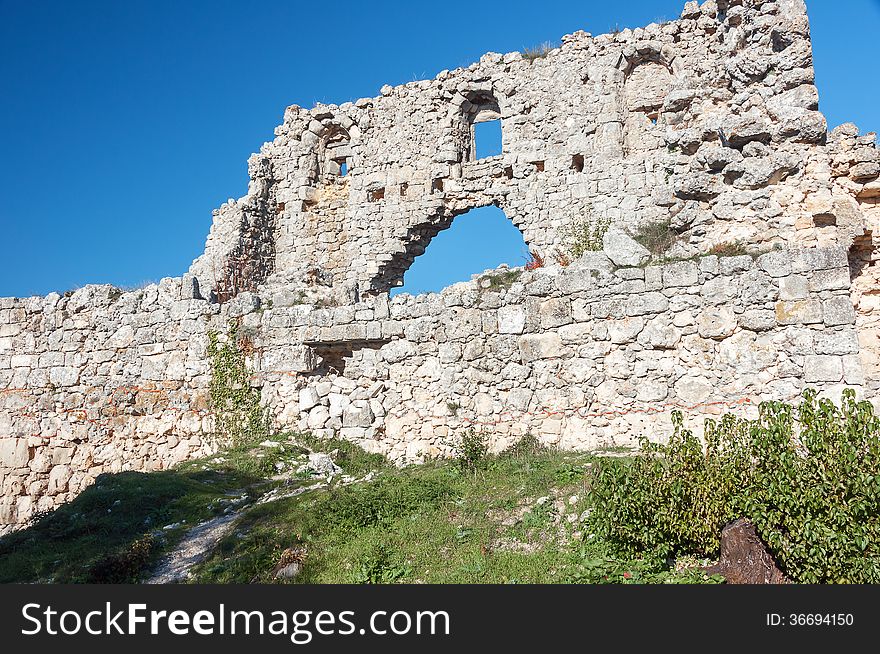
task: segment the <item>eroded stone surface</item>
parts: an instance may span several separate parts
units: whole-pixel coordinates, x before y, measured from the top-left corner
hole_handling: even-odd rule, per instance
[[[530,62],[519,53],[486,53],[477,63],[339,105],[288,106],[274,139],[249,159],[249,193],[216,209],[204,252],[184,276],[125,293],[106,285],[42,297],[0,300],[0,525],[15,525],[74,496],[104,472],[161,469],[214,449],[207,333],[225,334],[233,318],[274,427],[340,436],[403,463],[451,453],[456,434],[475,426],[489,431],[493,449],[503,449],[528,431],[547,443],[574,448],[632,444],[640,433],[662,439],[670,430],[668,408],[686,406],[700,419],[729,409],[751,416],[761,399],[793,400],[807,384],[834,398],[848,384],[873,401],[880,381],[880,260],[870,234],[880,233],[880,187],[875,137],[848,123],[827,133],[813,80],[807,17],[801,2],[744,0],[721,11],[715,2],[688,2],[680,20],[594,37],[581,31],[564,37],[561,46]],[[414,258],[456,215],[489,203],[501,207],[546,265],[535,270],[501,268],[431,295],[388,297]],[[500,116],[505,150],[497,157],[475,160],[472,124]],[[633,238],[655,223],[668,223],[675,233],[670,249],[649,259]],[[610,224],[600,250],[572,257],[569,233]]]

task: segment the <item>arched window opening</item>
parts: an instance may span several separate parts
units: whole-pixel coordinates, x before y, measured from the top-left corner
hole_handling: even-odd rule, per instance
[[[465,146],[462,160],[467,161],[473,161],[502,154],[502,128],[500,107],[494,96],[488,92],[473,92],[467,95],[469,101],[465,104],[463,118],[467,125],[466,133],[469,138]]]
[[[523,265],[527,257],[528,249],[521,233],[499,207],[488,206],[475,209],[456,217],[449,228],[434,236],[425,248],[423,254],[417,256],[403,277],[403,285],[389,291],[392,296],[403,292],[415,295],[428,292],[438,292],[453,283],[470,280],[473,275],[506,264],[513,266]]]
[[[502,154],[502,128],[500,119],[496,119],[488,121],[473,124],[474,135],[473,138],[474,144],[475,156],[477,160],[493,156],[497,156]]]
[[[350,139],[348,132],[340,126],[332,126],[321,140],[318,151],[319,176],[322,180],[327,181],[333,178],[346,176],[350,171],[350,160],[351,156]]]
[[[636,65],[627,76],[624,86],[624,94],[627,111],[643,113],[651,124],[656,124],[663,103],[673,84],[673,76],[668,67],[663,63],[651,60]]]

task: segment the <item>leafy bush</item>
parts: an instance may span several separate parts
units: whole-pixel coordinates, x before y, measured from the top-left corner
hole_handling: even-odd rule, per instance
[[[459,465],[462,470],[475,470],[484,464],[488,451],[488,440],[486,435],[472,429],[470,429],[462,434],[457,453],[457,460]]]
[[[594,224],[587,220],[577,220],[567,226],[562,233],[566,246],[574,257],[578,258],[588,251],[600,251],[603,246],[603,238],[610,224],[610,220],[606,218],[600,218]]]
[[[667,445],[644,444],[646,454],[631,461],[613,460],[604,463],[591,489],[597,506],[592,517],[594,528],[624,555],[648,552],[659,557],[688,553],[716,555],[722,526],[741,515],[750,518],[788,576],[805,583],[880,583],[880,421],[869,402],[856,402],[854,391],[846,390],[840,408],[827,399],[817,400],[815,391],[806,391],[799,408],[781,402],[762,402],[758,419],[750,422],[727,414],[720,422],[706,421],[705,447],[682,423],[681,413],[673,412],[675,431]]]

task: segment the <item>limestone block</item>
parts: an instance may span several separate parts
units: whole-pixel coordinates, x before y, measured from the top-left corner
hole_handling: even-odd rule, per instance
[[[320,403],[320,398],[315,388],[311,386],[303,387],[299,392],[299,411],[303,412],[307,412]]]
[[[29,461],[29,452],[26,439],[20,438],[0,438],[0,468],[22,468],[27,466]]]
[[[798,274],[793,274],[779,279],[779,299],[784,300],[802,300],[807,298],[810,293],[810,284],[809,280],[806,276]]]
[[[856,317],[852,302],[849,296],[837,296],[826,300],[822,303],[822,307],[824,323],[829,326],[844,325],[855,324]]]
[[[306,345],[291,345],[280,347],[276,347],[266,350],[263,355],[261,365],[261,370],[267,372],[312,372],[317,366],[317,357],[314,349]]]
[[[634,317],[629,317],[621,320],[608,321],[608,336],[612,343],[621,344],[632,342],[645,326],[645,319]]]
[[[724,306],[720,307],[711,307],[703,310],[697,317],[697,326],[699,335],[704,338],[720,339],[725,338],[733,333],[737,326],[737,321],[736,316],[729,307]]]
[[[650,257],[650,252],[620,229],[611,227],[606,230],[602,240],[604,254],[617,266],[642,266]]]
[[[518,339],[519,350],[522,360],[526,362],[542,359],[553,358],[562,356],[565,351],[562,341],[558,333],[551,332],[541,334],[525,335]]]
[[[374,419],[374,416],[369,402],[364,400],[357,400],[345,407],[342,416],[342,421],[343,427],[370,427]]]
[[[828,290],[842,290],[850,288],[850,273],[848,268],[831,269],[821,270],[814,272],[810,280],[810,291],[817,292]]]
[[[713,386],[706,377],[699,375],[685,376],[676,381],[673,387],[674,389],[675,397],[688,406],[693,406],[706,401],[710,396],[713,390]]]
[[[649,292],[641,294],[633,295],[626,299],[626,315],[631,316],[639,316],[654,313],[660,313],[666,310],[669,305],[669,301],[666,296],[658,292]]]
[[[804,299],[806,300],[784,301],[777,301],[775,310],[777,322],[782,325],[809,324],[820,323],[823,319],[823,312],[822,303],[816,299]]]
[[[502,334],[522,334],[524,330],[526,321],[526,314],[523,306],[515,305],[501,306],[497,311],[498,319],[498,332]]]
[[[571,304],[569,298],[552,298],[541,303],[539,310],[539,315],[541,328],[545,329],[565,325],[571,323]]]
[[[759,256],[756,261],[757,265],[769,275],[774,278],[779,277],[785,277],[791,273],[791,256],[788,252],[775,250]]]
[[[50,369],[49,374],[50,383],[58,387],[66,387],[75,386],[79,380],[80,372],[78,368],[66,366],[68,367],[55,367]]]
[[[808,383],[823,382],[838,382],[842,380],[843,376],[843,362],[842,357],[838,356],[820,355],[809,355],[804,358],[804,382]]]
[[[696,263],[691,261],[683,261],[665,265],[662,268],[662,277],[664,287],[688,287],[697,285],[699,276],[698,268]]]

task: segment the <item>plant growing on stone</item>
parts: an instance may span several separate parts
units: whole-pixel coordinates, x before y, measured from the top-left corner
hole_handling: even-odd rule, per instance
[[[567,267],[571,263],[571,259],[565,252],[557,250],[553,255],[554,260],[559,266],[563,267]]]
[[[749,252],[745,245],[742,241],[736,240],[738,241],[727,241],[713,245],[706,254],[715,255],[722,257],[728,257],[739,256],[749,254]]]
[[[574,258],[578,258],[587,252],[601,250],[603,246],[603,238],[610,224],[610,218],[599,218],[593,223],[585,219],[576,220],[572,222],[563,230],[562,235],[566,246]]]
[[[663,220],[643,224],[638,227],[632,235],[633,239],[639,243],[648,250],[655,256],[661,255],[671,248],[676,242],[678,235],[672,227],[670,220]]]
[[[208,333],[209,342],[207,353],[211,363],[211,377],[209,385],[211,404],[215,419],[217,435],[236,446],[257,442],[266,438],[270,432],[270,419],[268,409],[261,406],[260,399],[260,391],[250,385],[250,373],[246,365],[246,357],[240,346],[239,329],[237,323],[231,322],[226,340],[222,343],[217,332],[212,331]]]
[[[797,581],[808,583],[880,583],[880,421],[869,402],[856,402],[853,390],[846,390],[840,407],[808,390],[798,408],[782,402],[762,403],[758,420],[742,420],[728,414],[718,422],[706,421],[705,445],[683,426],[681,413],[673,413],[675,431],[667,445],[643,444],[647,454],[629,461],[613,460],[605,462],[591,489],[596,506],[592,519],[595,529],[623,554],[644,553],[663,557],[689,553],[709,556],[717,554],[722,526],[739,517],[749,517],[786,574]]]
[[[531,63],[538,59],[546,57],[553,48],[553,44],[548,41],[536,46],[523,48],[522,53],[523,59]]]
[[[529,258],[525,265],[525,269],[531,271],[540,268],[544,267],[545,261],[543,257],[539,253],[529,249]]]

